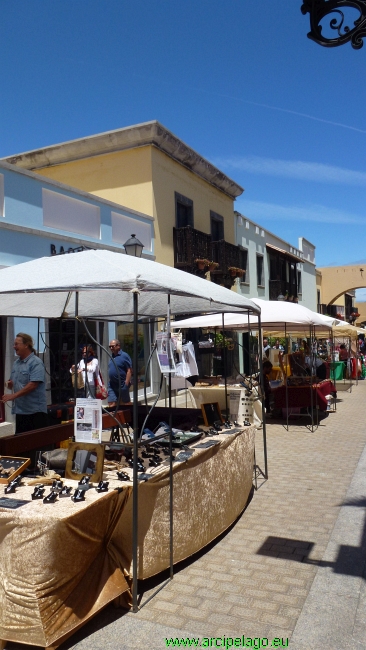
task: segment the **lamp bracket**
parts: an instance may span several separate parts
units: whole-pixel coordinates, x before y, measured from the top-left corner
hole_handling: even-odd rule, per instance
[[[335,47],[350,42],[353,49],[359,49],[363,47],[363,40],[366,36],[366,0],[304,0],[301,9],[303,15],[309,12],[311,30],[308,34],[308,37],[320,45],[327,47]],[[325,18],[327,23],[329,21],[329,28],[333,30],[338,34],[333,39],[323,35],[321,21]],[[345,7],[348,10],[354,10],[354,17],[346,17],[344,11]]]

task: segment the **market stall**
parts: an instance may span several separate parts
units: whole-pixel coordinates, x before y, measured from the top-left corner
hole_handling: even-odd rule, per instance
[[[278,301],[265,301],[254,297],[253,302],[261,307],[261,321],[263,332],[278,336],[284,333],[285,337],[293,331],[298,337],[307,334],[313,339],[315,332],[329,332],[336,321],[329,317],[318,314],[300,305],[296,304]],[[174,327],[185,328],[195,328],[220,327],[220,316],[213,314],[204,316],[175,321]],[[312,389],[312,382],[304,380],[301,392],[301,401],[306,401],[305,405],[311,417],[311,425],[313,428],[318,404],[317,399],[318,393]],[[227,328],[243,331],[255,330],[255,323],[252,317],[246,318],[241,315],[231,313],[225,315],[225,324]],[[281,398],[281,407],[286,416],[287,426],[289,426],[290,402],[294,397],[289,397],[289,378],[290,355],[283,368],[284,384],[279,394],[284,396],[284,405]],[[199,387],[190,390],[193,395],[199,396]],[[296,395],[294,389],[291,394]]]
[[[260,314],[260,308],[237,294],[215,284],[172,268],[167,273],[165,266],[145,260],[101,250],[90,250],[75,254],[40,259],[0,271],[0,315],[53,318],[74,318],[76,325],[80,318],[133,321],[136,341],[138,319],[167,318],[167,335],[170,337],[170,319],[174,314],[185,313],[219,312],[223,314],[227,311],[256,315],[256,321]],[[132,593],[133,609],[137,612],[137,575],[145,575],[139,552],[141,535],[145,538],[147,531],[139,528],[141,513],[138,497],[141,491],[147,489],[138,481],[138,463],[140,432],[138,426],[138,403],[137,384],[135,381],[133,397],[133,437],[132,448],[133,460],[132,483],[133,489],[129,504],[131,510],[128,542],[132,557]],[[174,554],[173,519],[175,492],[172,482],[178,472],[171,452],[172,424],[178,427],[171,412],[171,424],[167,434],[170,441],[170,459],[164,480],[165,496],[159,503],[160,513],[169,529],[169,556],[170,576],[173,577],[173,564],[177,561]],[[247,450],[244,474],[241,478],[243,497],[238,506],[243,509],[252,480],[254,445],[252,436],[247,439]],[[7,638],[6,611],[0,614],[0,638]],[[62,605],[63,596],[54,591],[51,581],[48,594],[53,601]],[[75,621],[68,628],[68,634],[81,624],[76,615],[68,619]],[[229,464],[225,479],[231,487],[237,478],[231,476]],[[94,571],[94,581],[99,584],[102,579],[102,567]],[[91,608],[94,613],[106,603],[98,599]],[[137,377],[137,346],[135,346],[133,360],[134,373]],[[2,527],[2,544],[12,528]],[[239,512],[231,512],[229,518],[224,525],[230,525]],[[6,542],[11,549],[16,541],[14,536]],[[6,578],[0,586],[0,592],[6,593]],[[121,582],[119,586],[121,595],[125,592],[126,585]],[[25,637],[21,621],[19,625],[19,636]],[[31,586],[37,585],[34,575],[29,577]],[[6,520],[9,514],[0,507],[0,513]],[[18,625],[14,625],[12,639],[16,637]],[[60,626],[57,639],[63,638],[63,630]],[[50,565],[57,560],[52,553]],[[131,565],[127,562],[124,567],[128,572]],[[39,562],[45,559],[39,554]],[[155,498],[153,489],[150,494]],[[114,589],[113,598],[117,595]]]

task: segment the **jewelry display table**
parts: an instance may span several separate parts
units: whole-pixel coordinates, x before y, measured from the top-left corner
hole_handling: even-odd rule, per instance
[[[29,502],[14,509],[0,508],[0,639],[50,648],[55,648],[110,602],[119,598],[119,604],[128,608],[130,594],[128,580],[131,574],[132,552],[132,483],[117,481],[115,471],[104,475],[109,482],[109,492],[100,495],[93,488],[87,491],[85,503],[73,503],[70,498],[59,499],[53,505],[30,500],[34,487],[25,485],[8,497]],[[227,529],[245,508],[252,488],[255,428],[248,427],[235,432],[204,438],[193,445],[191,457],[173,464],[174,563],[181,561],[201,549]],[[152,477],[139,485],[139,578],[143,580],[169,567],[169,467],[165,464],[151,469]],[[198,449],[196,445],[212,442],[212,446]],[[65,479],[65,484],[76,486],[76,482]],[[176,451],[177,461],[185,451]],[[0,499],[5,496],[0,485]],[[125,469],[132,476],[131,469]]]

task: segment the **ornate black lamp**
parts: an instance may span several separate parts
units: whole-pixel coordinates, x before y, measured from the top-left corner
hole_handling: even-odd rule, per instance
[[[341,45],[350,41],[353,48],[358,49],[363,47],[363,38],[366,37],[366,0],[304,0],[301,9],[303,14],[309,13],[311,30],[308,34],[308,37],[324,47],[335,47]],[[325,18],[329,23],[329,27],[336,32],[335,37],[331,38],[323,35],[321,21]],[[352,18],[348,17],[348,12],[346,19],[344,8],[347,12],[352,11]]]
[[[137,239],[135,234],[132,234],[130,239],[127,240],[124,245],[125,251],[127,255],[135,256],[140,258],[144,247],[142,243]]]

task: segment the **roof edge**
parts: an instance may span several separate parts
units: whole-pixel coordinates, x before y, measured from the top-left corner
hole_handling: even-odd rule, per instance
[[[149,145],[153,145],[227,195],[234,200],[243,193],[244,189],[158,122],[156,120],[69,141],[26,152],[5,157],[0,159],[15,166],[32,171],[62,164],[87,158]]]

